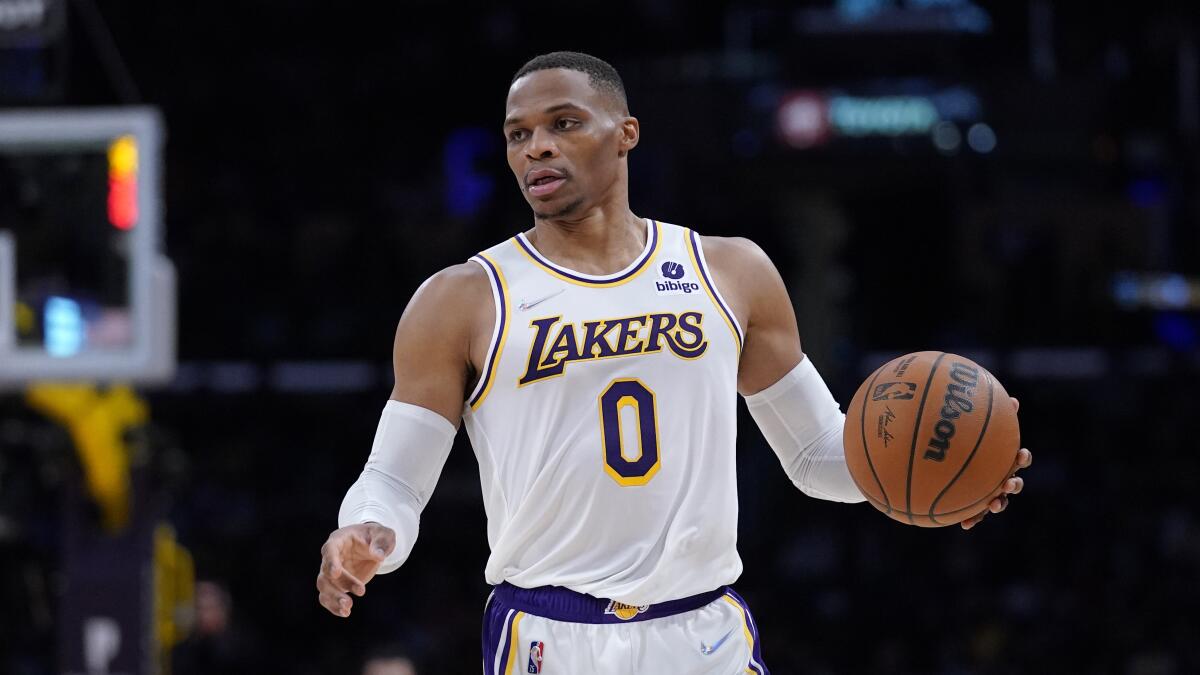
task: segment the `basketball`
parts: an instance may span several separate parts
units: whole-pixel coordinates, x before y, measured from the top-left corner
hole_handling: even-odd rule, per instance
[[[1017,415],[1003,386],[984,368],[960,355],[926,350],[899,357],[878,368],[857,390],[847,410],[844,438],[847,465],[859,489],[876,508],[897,521],[924,527],[939,527],[955,524],[983,511],[1015,470],[1020,441]]]

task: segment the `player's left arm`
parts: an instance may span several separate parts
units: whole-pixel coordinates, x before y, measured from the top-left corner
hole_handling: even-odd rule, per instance
[[[795,313],[783,279],[769,257],[752,241],[742,238],[702,237],[702,244],[717,284],[745,332],[744,344],[739,364],[738,391],[746,398],[748,409],[794,483],[809,496],[852,503],[866,501],[854,483],[846,466],[843,439],[844,414],[812,363],[802,351]],[[1023,479],[1012,477],[1005,484],[1002,492],[982,514],[961,523],[966,530],[975,525],[989,512],[998,513],[1007,507],[1009,495],[1022,491]],[[1027,449],[1020,449],[1018,468],[1027,467],[1033,458]]]

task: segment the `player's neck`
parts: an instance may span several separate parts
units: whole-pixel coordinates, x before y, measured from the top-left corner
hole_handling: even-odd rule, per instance
[[[634,261],[643,251],[649,234],[645,220],[632,213],[626,201],[620,204],[598,205],[577,216],[568,218],[537,219],[533,230],[526,236],[540,254],[559,265],[586,274],[606,275],[622,270]]]

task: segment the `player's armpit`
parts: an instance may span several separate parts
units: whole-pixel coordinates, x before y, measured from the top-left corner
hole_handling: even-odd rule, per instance
[[[464,263],[444,269],[431,277],[414,293],[397,326],[393,352],[395,384],[390,398],[434,411],[455,426],[459,423],[465,394],[471,379],[485,357],[495,315],[489,283],[483,269],[475,263]]]

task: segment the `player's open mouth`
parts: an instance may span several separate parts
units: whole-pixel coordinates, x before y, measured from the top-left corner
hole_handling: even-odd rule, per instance
[[[566,180],[567,176],[563,170],[552,167],[542,167],[526,172],[525,181],[526,188],[531,195],[538,197],[550,195]]]
[[[531,182],[527,188],[530,194],[534,196],[543,196],[548,195],[555,191],[566,179],[562,177],[546,176]]]

